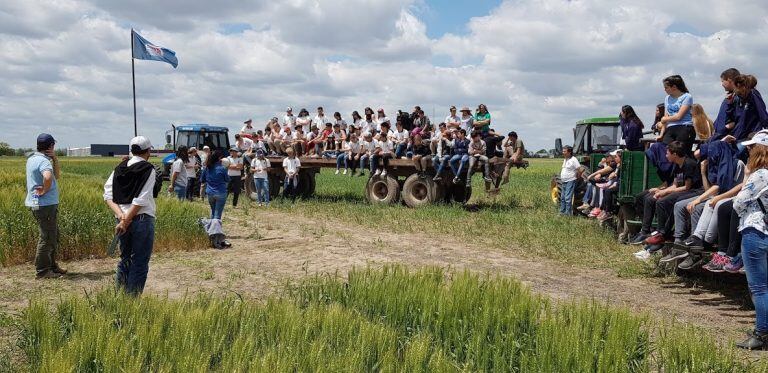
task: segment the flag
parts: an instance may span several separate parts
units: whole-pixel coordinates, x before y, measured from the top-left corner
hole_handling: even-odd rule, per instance
[[[136,59],[161,61],[169,63],[175,68],[177,67],[178,63],[175,52],[169,49],[155,45],[141,36],[132,29],[133,48],[132,53],[132,57]]]

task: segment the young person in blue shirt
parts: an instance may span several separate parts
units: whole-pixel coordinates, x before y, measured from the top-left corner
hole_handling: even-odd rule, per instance
[[[453,140],[452,155],[449,160],[450,167],[454,174],[453,183],[458,184],[460,180],[459,179],[463,169],[467,167],[469,160],[469,148],[470,140],[466,138],[466,131],[463,128],[456,133],[457,138]]]
[[[37,151],[27,159],[26,168],[26,181],[27,187],[25,204],[31,211],[38,224],[40,236],[38,240],[35,258],[36,275],[38,279],[59,277],[68,272],[57,265],[56,261],[59,233],[57,220],[58,216],[59,195],[58,184],[61,174],[58,160],[55,154],[55,140],[50,134],[42,133],[37,138]]]
[[[741,75],[738,69],[730,68],[722,72],[720,76],[721,81],[721,85],[725,91],[726,95],[721,104],[716,118],[713,123],[714,133],[709,141],[714,141],[722,139],[735,127],[736,120],[735,115],[735,109],[738,104],[739,99],[735,92],[736,88],[735,83],[735,79]]]
[[[751,75],[741,75],[735,79],[736,92],[739,98],[735,115],[738,119],[736,124],[732,131],[732,135],[736,142],[742,141],[747,139],[749,134],[768,127],[768,113],[760,92],[755,89],[757,85],[757,79]]]
[[[223,211],[226,203],[228,188],[230,181],[228,170],[221,162],[224,157],[223,151],[218,149],[209,156],[200,178],[201,184],[205,186],[206,193],[211,210],[211,219],[222,219]]]
[[[694,102],[681,76],[677,75],[672,75],[663,80],[664,89],[667,94],[665,101],[666,115],[661,118],[660,122],[662,126],[661,134],[657,140],[669,144],[675,141],[680,141],[687,154],[691,154],[691,149],[696,137],[695,131],[693,125],[691,109]]]

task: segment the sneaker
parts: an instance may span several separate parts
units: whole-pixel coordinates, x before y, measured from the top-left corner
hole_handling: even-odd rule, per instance
[[[764,348],[768,343],[768,334],[761,334],[755,331],[751,333],[749,337],[745,340],[736,344],[737,347],[744,349],[751,350],[755,350]]]
[[[592,207],[587,203],[585,203],[583,204],[577,208],[577,210],[584,211],[586,211],[590,209]]]
[[[651,245],[663,244],[665,242],[665,238],[663,234],[657,232],[649,237],[645,240],[645,243]]]
[[[53,272],[57,274],[63,275],[68,273],[69,272],[65,269],[61,268],[58,264],[54,264],[54,267],[50,270]]]
[[[730,264],[731,260],[728,256],[722,255],[721,255],[716,259],[718,259],[716,263],[710,264],[707,270],[714,273],[720,273],[724,272],[724,267],[729,264]]]
[[[381,171],[380,175],[381,177],[385,177],[387,174],[387,173],[386,169],[385,169]]]
[[[689,256],[689,254],[687,251],[679,249],[672,249],[669,254],[668,254],[659,261],[662,262],[670,262],[676,260],[685,258]]]
[[[645,248],[643,249],[639,251],[634,253],[633,255],[637,257],[645,255],[645,254],[649,252]]]
[[[688,247],[691,248],[703,248],[703,241],[698,237],[694,235],[693,235],[684,241],[683,245]]]
[[[335,175],[337,175],[341,172],[339,171],[341,170],[337,169],[336,168]]]
[[[342,175],[346,175],[348,171],[347,169],[344,169],[342,173]]]
[[[714,253],[709,260],[702,268],[706,270],[711,271],[711,268],[715,265],[722,260],[722,256],[718,253]]]
[[[436,175],[433,179],[433,181],[438,182],[442,180],[441,176],[440,175]]]
[[[682,270],[689,270],[694,268],[694,266],[699,260],[695,258],[692,255],[688,255],[677,267]]]
[[[491,183],[493,180],[489,177],[485,176],[487,177],[484,177],[484,181],[488,183]]]
[[[458,177],[454,177],[452,181],[454,185],[455,184],[459,184],[460,180]]]
[[[630,241],[630,245],[639,245],[644,244],[645,240],[647,239],[649,235],[645,233],[641,232],[638,232]]]
[[[45,271],[45,272],[37,274],[35,278],[38,279],[53,279],[60,278],[63,276],[62,275],[51,270],[50,270]]]
[[[655,254],[663,249],[664,245],[662,244],[658,245],[646,245],[645,250],[652,254]]]
[[[727,272],[736,274],[737,273],[743,268],[743,262],[740,255],[738,255],[726,265],[723,266],[723,270]]]
[[[641,260],[647,262],[649,261],[652,255],[651,253],[644,249],[636,253],[635,252],[635,257],[639,260]]]
[[[589,214],[588,216],[591,218],[595,218],[600,215],[601,211],[602,212],[600,208],[594,208]]]

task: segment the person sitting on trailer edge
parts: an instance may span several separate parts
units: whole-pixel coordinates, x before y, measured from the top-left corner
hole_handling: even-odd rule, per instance
[[[463,170],[465,170],[468,166],[470,154],[469,153],[470,140],[466,138],[466,132],[462,130],[456,132],[446,131],[449,137],[452,132],[454,134],[455,138],[452,143],[451,150],[451,156],[448,163],[454,175],[452,182],[458,185]],[[469,171],[467,174],[467,179],[469,179]]]
[[[293,201],[295,201],[298,190],[298,175],[301,164],[300,160],[295,155],[294,150],[289,148],[287,151],[287,157],[283,159],[283,169],[285,173],[284,190],[284,197],[289,198]]]
[[[433,179],[433,181],[441,181],[442,177],[441,176],[444,169],[452,157],[451,153],[451,149],[455,144],[454,138],[453,140],[450,132],[445,130],[445,127],[443,126],[440,139],[437,143],[432,159],[433,166],[436,170],[436,174]]]
[[[376,147],[370,161],[372,176],[378,176],[385,177],[387,174],[387,170],[389,166],[389,162],[393,157],[394,144],[387,134],[388,128],[388,123],[382,126],[382,132],[378,135],[378,139],[376,142]],[[383,166],[380,170],[379,167],[379,161],[382,160]]]
[[[421,135],[417,135],[413,137],[412,156],[412,160],[415,168],[418,174],[419,178],[425,178],[426,176],[425,172],[426,172],[428,163],[430,159],[430,153],[429,146],[423,142]]]
[[[474,169],[475,164],[479,164],[483,168],[484,180],[489,183],[492,181],[490,177],[490,167],[489,160],[486,154],[487,147],[485,142],[481,138],[481,131],[476,131],[472,133],[472,140],[469,145],[469,161],[466,180],[466,186],[471,187],[471,179]]]
[[[508,162],[505,166],[502,176],[502,185],[509,183],[509,174],[511,166],[514,164],[522,162],[525,154],[525,146],[522,140],[518,138],[518,134],[514,131],[509,132],[507,137],[502,144],[503,156]]]
[[[369,132],[364,134],[364,141],[362,141],[359,160],[359,166],[360,172],[358,176],[364,176],[365,164],[367,160],[371,164],[371,159],[376,149],[376,140],[374,140],[372,134]]]

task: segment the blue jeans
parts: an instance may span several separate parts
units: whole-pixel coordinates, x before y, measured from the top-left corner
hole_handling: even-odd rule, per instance
[[[347,154],[345,153],[339,153],[337,157],[336,158],[336,169],[339,170],[342,166],[343,165],[344,165],[346,169],[346,162]]]
[[[396,146],[395,157],[398,158],[402,158],[405,154],[407,148],[407,144],[401,143]]]
[[[224,194],[212,195],[208,195],[208,199],[211,210],[211,219],[221,219],[223,214],[223,210],[226,203],[227,195],[225,192]]]
[[[173,186],[174,193],[179,200],[185,200],[187,195],[187,187],[177,186]]]
[[[117,287],[125,290],[127,294],[137,295],[142,293],[145,285],[149,268],[149,261],[152,254],[155,230],[155,218],[145,214],[142,214],[135,217],[125,233],[119,237],[121,251],[120,260],[117,266],[115,278]]]
[[[438,156],[436,155],[432,157],[433,166],[436,170],[436,174],[439,175],[442,173],[450,158],[451,157],[446,155],[444,156]]]
[[[562,184],[560,199],[560,213],[566,215],[572,215],[572,201],[575,189],[576,184],[576,180],[573,180]]]
[[[369,159],[369,155],[368,154],[364,154],[360,156],[359,164],[359,168],[361,173],[362,174],[365,169],[365,161]]]
[[[284,197],[289,197],[295,200],[298,190],[298,175],[295,175],[292,177],[286,175],[284,182]]]
[[[268,178],[254,178],[254,183],[256,191],[257,197],[257,202],[269,204],[270,200]]]
[[[371,157],[370,164],[370,170],[372,174],[378,170],[379,166],[380,159],[383,163],[383,167],[385,170],[387,169],[389,164],[389,160],[392,158],[392,154],[388,152],[388,154],[381,155],[375,154]]]
[[[449,164],[451,169],[456,177],[460,177],[459,176],[464,168],[468,163],[470,157],[466,154],[463,155],[457,154],[450,157]]]
[[[594,189],[594,185],[590,183],[587,183],[586,191],[582,200],[583,203],[590,204],[591,202],[592,196]]]
[[[756,320],[755,331],[762,333],[768,333],[768,236],[761,232],[753,228],[747,228],[741,232],[742,236],[742,258],[749,288],[755,308],[756,316]]]

